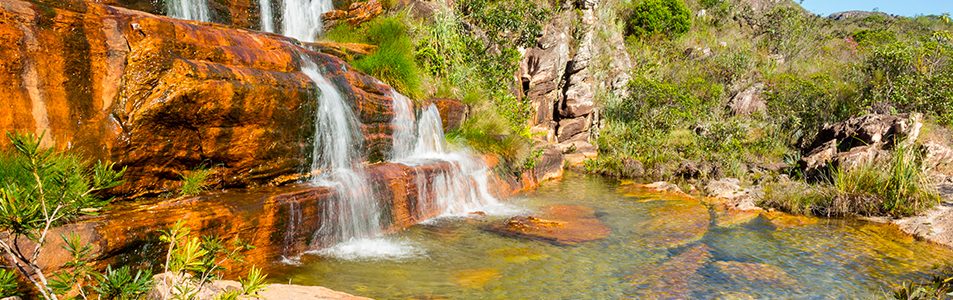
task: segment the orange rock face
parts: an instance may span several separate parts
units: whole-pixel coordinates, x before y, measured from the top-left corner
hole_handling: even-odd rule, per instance
[[[612,231],[598,219],[592,209],[584,206],[566,205],[554,205],[545,209],[541,217],[525,216],[520,216],[507,219],[503,224],[491,226],[490,230],[501,234],[538,239],[561,245],[572,245],[606,238]]]
[[[390,88],[373,78],[357,72],[335,57],[312,51],[285,37],[211,24],[177,20],[100,4],[95,1],[70,0],[65,2],[5,0],[0,3],[0,43],[12,46],[0,48],[0,94],[5,96],[0,117],[0,131],[46,132],[44,142],[60,149],[74,149],[94,158],[112,160],[128,168],[123,194],[159,192],[175,188],[181,172],[203,165],[214,168],[217,182],[224,186],[244,186],[264,183],[273,178],[302,171],[309,165],[314,113],[318,91],[308,77],[300,73],[301,55],[309,56],[352,103],[364,125],[365,146],[370,160],[380,160],[390,148],[391,99],[386,95]],[[6,139],[0,139],[0,149],[8,146]]]
[[[333,10],[323,14],[322,17],[326,29],[334,28],[337,25],[345,22],[352,25],[358,25],[374,18],[383,13],[383,6],[376,0],[371,0],[367,1],[362,1],[351,3],[348,8],[341,10]]]
[[[227,267],[235,274],[244,274],[245,268],[255,265],[266,266],[284,257],[293,257],[306,250],[323,247],[313,237],[322,224],[322,202],[334,197],[334,191],[326,187],[303,185],[231,191],[169,201],[152,201],[148,203],[125,203],[98,217],[90,218],[56,229],[52,236],[65,232],[75,232],[95,248],[96,261],[103,265],[119,262],[139,264],[147,266],[163,262],[164,249],[158,240],[159,230],[167,229],[180,220],[194,232],[228,239],[238,237],[256,247],[245,253],[247,263]],[[430,181],[437,173],[449,170],[450,164],[436,164],[414,168],[399,164],[377,164],[368,169],[369,182],[389,214],[385,223],[386,231],[398,231],[440,214],[440,211],[430,210],[436,206],[421,203],[415,183],[419,177]],[[71,257],[62,247],[62,239],[50,239],[41,261],[47,266],[60,266]]]

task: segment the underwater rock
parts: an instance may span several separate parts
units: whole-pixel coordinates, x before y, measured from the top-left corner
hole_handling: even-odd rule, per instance
[[[797,284],[796,280],[781,268],[773,265],[758,263],[749,263],[733,261],[718,261],[713,264],[718,270],[733,280],[741,282],[759,282],[768,283],[777,286],[793,286]]]
[[[708,231],[711,220],[708,208],[698,200],[692,199],[656,201],[664,205],[650,210],[650,219],[634,225],[637,230],[636,234],[637,238],[635,242],[647,248],[653,249],[662,248],[673,248],[683,246],[702,239]]]
[[[489,230],[503,235],[537,239],[560,245],[571,245],[603,239],[612,231],[597,218],[593,209],[584,206],[570,205],[555,205],[544,208],[540,217],[528,216],[520,216],[509,218],[501,224],[495,224],[488,227]]]
[[[746,224],[760,216],[761,212],[756,210],[745,210],[723,209],[715,209],[715,226],[720,227],[731,227]]]
[[[541,260],[550,257],[549,255],[529,247],[511,247],[505,248],[495,249],[488,252],[489,255],[501,257],[507,262],[512,263],[522,263],[535,260]]]
[[[707,246],[702,244],[689,248],[654,268],[639,270],[626,278],[631,284],[639,289],[637,293],[639,298],[666,299],[685,299],[690,297],[692,282],[702,278],[697,272],[708,264],[712,257],[710,250]]]
[[[499,270],[488,268],[483,269],[473,269],[460,271],[454,274],[454,276],[456,283],[463,287],[474,289],[479,289],[484,287],[489,282],[500,278],[501,276]]]

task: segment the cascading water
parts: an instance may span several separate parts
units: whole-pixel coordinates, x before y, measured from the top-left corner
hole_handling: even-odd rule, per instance
[[[260,14],[260,27],[262,31],[275,33],[274,18],[271,0],[259,0]]]
[[[322,14],[329,11],[333,10],[333,4],[331,0],[282,0],[282,34],[305,42],[314,42],[323,30]],[[267,16],[273,20],[274,16]]]
[[[175,18],[193,20],[208,22],[211,21],[207,0],[166,0],[166,7],[167,15]]]
[[[430,105],[420,113],[416,126],[413,125],[413,111],[401,107],[411,107],[410,100],[401,96],[394,96],[395,116],[393,122],[395,127],[394,138],[394,161],[410,166],[416,166],[437,161],[447,162],[452,166],[448,169],[440,171],[429,180],[423,172],[417,173],[418,199],[418,213],[422,215],[437,212],[443,216],[458,216],[477,211],[482,211],[493,214],[509,214],[515,211],[501,204],[488,190],[488,168],[481,160],[464,151],[448,151],[439,112],[435,105]],[[414,151],[404,152],[406,148]],[[412,125],[400,125],[400,123]],[[391,92],[396,95],[400,93]]]
[[[413,248],[403,243],[382,239],[381,209],[379,202],[370,188],[361,161],[361,148],[363,140],[360,129],[360,123],[335,86],[321,74],[316,64],[308,56],[302,56],[302,72],[309,77],[320,91],[320,97],[316,116],[312,169],[322,173],[311,181],[316,185],[332,187],[336,194],[334,198],[323,202],[321,226],[312,239],[316,247],[334,245],[317,251],[318,254],[346,259],[402,257],[416,253]]]

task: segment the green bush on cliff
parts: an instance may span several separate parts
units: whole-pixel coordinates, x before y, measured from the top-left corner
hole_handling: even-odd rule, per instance
[[[423,97],[422,80],[423,73],[419,69],[414,56],[414,45],[409,35],[407,26],[402,22],[402,16],[379,18],[367,24],[365,37],[367,42],[378,46],[377,50],[369,55],[358,59],[353,62],[354,67],[391,85],[403,94],[416,99]]]
[[[627,24],[627,28],[629,33],[638,37],[647,37],[657,35],[662,35],[670,37],[677,37],[687,32],[691,27],[691,12],[682,0],[644,0],[640,1],[633,1],[634,4],[631,8],[631,14]]]

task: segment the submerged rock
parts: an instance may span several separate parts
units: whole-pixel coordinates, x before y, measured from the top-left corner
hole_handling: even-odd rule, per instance
[[[650,219],[634,225],[637,231],[635,235],[639,238],[635,242],[647,248],[653,249],[662,248],[673,248],[683,246],[699,240],[708,232],[711,221],[708,208],[698,200],[693,199],[689,200],[679,200],[657,201],[665,205],[652,209],[649,213]]]
[[[749,263],[733,261],[717,261],[714,264],[718,270],[733,280],[740,282],[759,282],[768,283],[773,285],[792,286],[797,283],[795,279],[791,277],[788,273],[779,267],[771,265],[759,263]]]
[[[686,250],[666,261],[657,267],[640,270],[627,277],[628,281],[638,289],[638,297],[642,298],[663,299],[684,299],[690,297],[692,282],[703,278],[697,272],[710,262],[712,255],[709,248],[705,245],[697,245]]]
[[[502,257],[506,262],[515,263],[522,263],[535,260],[541,260],[550,257],[549,255],[535,249],[527,247],[511,247],[509,248],[502,248],[489,251],[488,254],[495,256]]]
[[[473,269],[460,271],[454,274],[454,277],[457,284],[463,287],[474,289],[479,289],[484,287],[489,282],[500,278],[501,274],[498,270],[490,268],[485,268],[483,269]]]
[[[542,240],[559,245],[574,245],[580,243],[604,239],[610,234],[611,230],[596,217],[593,209],[584,206],[568,205],[554,205],[544,209],[540,217],[528,216],[520,216],[509,218],[502,224],[490,225],[489,230],[500,234]]]

